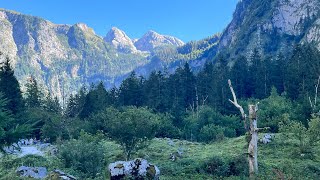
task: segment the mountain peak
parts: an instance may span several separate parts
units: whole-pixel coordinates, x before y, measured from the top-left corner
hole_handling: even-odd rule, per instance
[[[126,34],[125,32],[116,27],[112,27],[105,37],[104,36],[104,41],[110,43],[117,49],[122,52],[129,53],[134,52],[138,51],[137,50],[132,41]]]
[[[169,45],[176,46],[180,46],[184,45],[184,42],[181,40],[175,37],[166,35],[162,35],[152,30],[149,30],[148,32],[144,34],[142,38],[141,38],[135,42],[135,45],[138,50],[145,51],[151,51],[155,48],[157,47]]]

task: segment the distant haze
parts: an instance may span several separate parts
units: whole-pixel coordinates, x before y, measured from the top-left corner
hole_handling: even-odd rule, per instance
[[[98,35],[105,36],[109,29],[114,26],[118,27],[126,32],[130,38],[139,38],[149,30],[154,30],[162,34],[172,35],[181,39],[186,42],[192,40],[198,40],[222,31],[231,20],[233,12],[238,0],[201,0],[197,1],[193,0],[137,0],[138,1],[125,0],[109,1],[103,0],[88,1],[84,0],[62,0],[48,1],[38,0],[26,1],[12,0],[8,1],[4,0],[0,0],[1,8],[8,9],[35,16],[38,16],[59,24],[74,24],[80,22],[87,24],[94,29]]]

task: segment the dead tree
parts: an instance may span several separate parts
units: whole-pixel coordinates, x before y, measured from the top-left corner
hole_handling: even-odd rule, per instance
[[[318,90],[318,89],[320,82],[320,77],[319,75],[317,82],[317,84],[315,86],[315,94],[314,101],[312,101],[310,96],[309,95],[309,100],[313,113],[315,113],[317,105]]]
[[[258,153],[257,154],[258,147],[257,142],[258,144],[258,131],[262,129],[257,127],[257,119],[258,103],[255,105],[249,104],[248,106],[249,112],[249,116],[246,115],[242,106],[238,104],[237,100],[236,95],[232,86],[231,81],[232,80],[228,80],[228,83],[233,97],[233,101],[229,99],[229,100],[234,106],[238,108],[241,114],[242,118],[244,122],[244,126],[250,136],[250,140],[248,148],[248,155],[249,169],[250,179],[254,179],[256,175],[257,173],[258,175],[258,161],[257,157]],[[249,117],[250,129],[247,128],[247,117]],[[269,129],[267,128],[261,128],[263,129]]]

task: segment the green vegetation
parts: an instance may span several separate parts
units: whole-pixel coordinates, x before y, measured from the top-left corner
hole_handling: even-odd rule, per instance
[[[15,91],[7,91],[5,86],[0,102],[0,131],[1,145],[10,144],[23,137],[49,140],[60,149],[56,156],[47,155],[43,159],[31,156],[19,158],[10,155],[0,158],[0,177],[15,179],[15,168],[26,163],[46,167],[50,170],[57,168],[83,179],[106,179],[109,175],[107,169],[108,164],[114,161],[137,158],[144,158],[161,168],[161,179],[244,179],[248,177],[246,129],[236,110],[228,100],[231,96],[227,82],[228,78],[232,80],[240,104],[246,109],[246,104],[260,102],[258,114],[258,127],[268,126],[275,137],[270,144],[259,144],[259,179],[281,178],[316,179],[320,178],[319,162],[320,130],[319,109],[315,99],[312,105],[309,101],[310,95],[319,97],[315,90],[319,74],[319,51],[310,46],[297,46],[291,58],[287,61],[280,55],[274,58],[264,57],[256,50],[250,58],[240,57],[229,66],[227,57],[219,56],[214,64],[209,62],[197,75],[193,73],[188,63],[171,74],[160,72],[152,72],[148,78],[139,77],[133,72],[118,88],[106,89],[103,82],[86,87],[81,88],[77,94],[70,95],[65,109],[60,108],[57,98],[47,95],[43,95],[34,78],[28,84],[24,99],[22,99],[19,84],[9,84]],[[0,82],[9,77],[16,81],[8,60],[1,69]],[[13,100],[18,101],[21,96],[21,108],[6,105]]]

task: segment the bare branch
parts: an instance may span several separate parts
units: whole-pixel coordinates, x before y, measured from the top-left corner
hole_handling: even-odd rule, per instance
[[[315,99],[314,106],[316,106],[317,102],[318,89],[320,81],[320,75],[318,78],[317,85],[315,85]]]
[[[315,94],[314,101],[313,103],[310,96],[307,98],[309,98],[309,102],[312,109],[314,111],[316,107],[317,103],[318,89],[320,82],[320,77],[319,75],[317,82],[317,84],[315,86]]]
[[[246,119],[246,115],[241,105],[238,104],[237,100],[236,95],[232,86],[231,81],[229,78],[228,83],[233,97],[233,101],[229,99],[229,100],[232,104],[238,108],[241,114],[243,119],[245,120]]]
[[[264,131],[272,129],[269,127],[263,127],[265,128],[255,128],[255,131]]]

